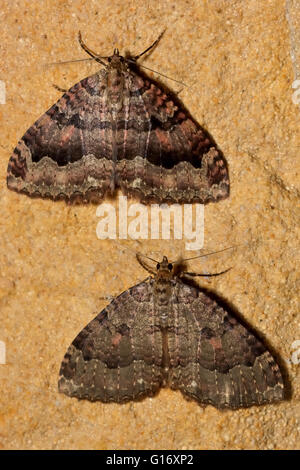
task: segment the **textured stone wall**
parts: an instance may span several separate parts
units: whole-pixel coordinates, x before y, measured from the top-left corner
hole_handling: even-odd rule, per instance
[[[297,38],[297,2],[279,0],[189,1],[99,0],[49,1],[5,0],[1,9],[0,80],[5,83],[6,99],[0,99],[1,136],[0,181],[0,340],[6,344],[6,365],[0,364],[0,446],[4,449],[74,449],[274,449],[299,447],[299,367],[295,341],[300,340],[297,259],[299,248],[299,108],[293,101],[293,84],[299,77],[299,44]],[[77,42],[77,31],[81,30],[88,45],[103,55],[110,55],[115,47],[137,53],[149,45],[167,25],[167,30],[159,45],[144,64],[189,85],[185,87],[161,77],[161,81],[177,93],[197,121],[209,130],[227,158],[231,182],[231,198],[205,208],[205,253],[238,244],[235,250],[189,262],[190,271],[215,272],[233,266],[225,275],[209,279],[201,278],[201,285],[212,289],[234,306],[242,318],[260,333],[284,365],[291,390],[291,398],[280,404],[234,411],[219,411],[210,406],[203,408],[193,401],[186,401],[179,392],[163,390],[153,398],[125,405],[93,403],[71,399],[57,392],[58,372],[63,355],[73,338],[109,301],[105,297],[117,295],[147,276],[135,259],[133,251],[141,251],[155,257],[165,254],[172,258],[192,256],[195,252],[185,251],[185,241],[99,240],[96,236],[96,206],[68,206],[63,203],[28,198],[7,190],[5,178],[8,159],[18,140],[32,123],[62,95],[51,84],[67,88],[97,70],[98,64],[87,62],[50,66],[46,64],[85,57]],[[117,199],[107,201],[117,206]]]

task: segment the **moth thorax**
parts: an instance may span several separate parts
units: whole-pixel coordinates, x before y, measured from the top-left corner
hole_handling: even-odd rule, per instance
[[[171,286],[169,281],[164,279],[160,279],[156,281],[155,290],[155,296],[156,302],[158,306],[168,306],[171,294]]]
[[[117,69],[111,69],[109,72],[107,82],[107,84],[110,89],[117,90],[120,88],[123,88],[124,84],[124,75]]]
[[[110,110],[113,114],[118,112],[122,109],[123,105],[124,93],[124,76],[116,69],[112,69],[109,73],[107,79],[107,103]]]

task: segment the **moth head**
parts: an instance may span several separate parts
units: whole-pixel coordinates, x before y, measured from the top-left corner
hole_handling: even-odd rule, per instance
[[[162,261],[157,263],[156,268],[157,272],[157,276],[160,278],[170,279],[173,277],[174,273],[174,269],[173,264],[169,262],[166,256],[164,256]]]
[[[172,279],[175,274],[174,267],[174,263],[168,261],[168,259],[165,255],[160,262],[148,256],[141,253],[136,253],[136,257],[141,266],[157,278]]]
[[[118,48],[114,49],[113,55],[109,57],[107,57],[108,65],[109,63],[109,68],[123,70],[126,61],[124,57],[123,56],[119,54],[119,50],[117,49]]]

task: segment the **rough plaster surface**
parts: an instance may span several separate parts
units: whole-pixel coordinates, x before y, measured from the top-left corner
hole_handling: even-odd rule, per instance
[[[296,79],[300,77],[300,6],[298,0],[286,0],[286,15],[290,32],[290,50],[295,76]]]
[[[4,449],[278,449],[299,447],[300,403],[299,357],[294,342],[299,339],[299,259],[299,108],[292,100],[295,64],[291,58],[291,24],[287,18],[287,4],[282,0],[187,1],[101,0],[47,1],[3,0],[1,11],[0,79],[6,83],[6,104],[1,104],[0,271],[0,340],[6,343],[6,365],[0,365],[0,446]],[[123,405],[80,402],[57,393],[58,369],[67,347],[76,335],[107,303],[106,296],[118,294],[144,278],[146,274],[136,262],[132,250],[140,250],[151,255],[166,254],[171,258],[197,254],[185,251],[185,241],[115,241],[97,239],[95,232],[98,220],[95,206],[69,207],[62,203],[32,199],[7,191],[5,180],[8,159],[17,141],[31,124],[59,98],[60,93],[52,87],[53,83],[66,88],[97,70],[98,64],[86,62],[44,67],[48,63],[85,57],[75,38],[80,28],[89,47],[104,55],[111,54],[114,47],[137,53],[150,44],[167,25],[164,39],[144,64],[190,85],[180,92],[181,98],[194,117],[210,131],[228,159],[231,182],[231,195],[229,200],[205,207],[205,251],[240,245],[232,251],[190,262],[191,270],[216,272],[232,265],[232,270],[223,276],[200,281],[232,304],[246,321],[260,333],[285,365],[292,397],[281,404],[236,411],[219,411],[210,406],[203,408],[193,401],[187,401],[178,393],[165,389],[153,398]],[[175,91],[183,87],[161,77],[162,81]]]

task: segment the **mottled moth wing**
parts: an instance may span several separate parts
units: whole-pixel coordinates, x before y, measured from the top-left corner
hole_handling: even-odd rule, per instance
[[[279,367],[270,353],[259,339],[239,322],[231,313],[227,311],[209,295],[196,288],[177,281],[173,291],[171,302],[174,313],[174,329],[169,336],[170,370],[169,386],[174,389],[179,389],[184,394],[203,404],[210,404],[218,408],[238,408],[264,404],[279,401],[284,398],[284,389],[282,377]]]
[[[124,402],[152,395],[159,389],[162,383],[162,355],[161,334],[158,326],[154,324],[153,299],[151,280],[147,280],[124,292],[113,300],[103,311],[80,332],[69,348],[63,360],[60,371],[59,386],[59,391],[73,397],[84,398],[91,401],[98,400],[105,402]]]
[[[166,281],[150,279],[126,291],[110,303],[76,338],[68,349],[61,366],[59,384],[59,391],[67,395],[92,400],[123,402],[152,395],[161,387],[168,386],[174,389],[179,389],[183,394],[196,400],[201,404],[210,404],[218,408],[237,408],[264,404],[283,400],[284,390],[280,369],[272,356],[260,340],[211,297],[197,288],[187,285],[177,278]]]
[[[114,182],[114,168],[111,154],[112,128],[106,125],[105,117],[107,113],[107,102],[101,78],[104,73],[100,72],[81,81],[75,85],[67,92],[43,115],[30,127],[19,142],[9,161],[8,168],[7,183],[9,188],[29,195],[54,199],[63,199],[76,202],[95,200],[101,200]]]
[[[108,192],[113,194],[115,187],[120,187],[125,194],[134,195],[143,202],[207,203],[226,198],[229,193],[229,181],[226,161],[205,130],[192,120],[178,102],[149,79],[144,78],[129,67],[120,56],[114,55],[108,67],[76,84],[30,128],[20,140],[8,163],[7,185],[11,189],[32,196],[55,199],[63,199],[69,202],[100,202]]]
[[[126,133],[120,137],[120,143],[124,142],[124,150],[118,154],[118,160],[116,170],[116,183],[122,190],[126,194],[134,195],[143,202],[156,201],[174,203],[194,202],[205,203],[226,198],[229,194],[229,179],[226,161],[205,130],[190,118],[179,102],[172,96],[161,89],[152,81],[130,71],[128,122],[125,118]]]

